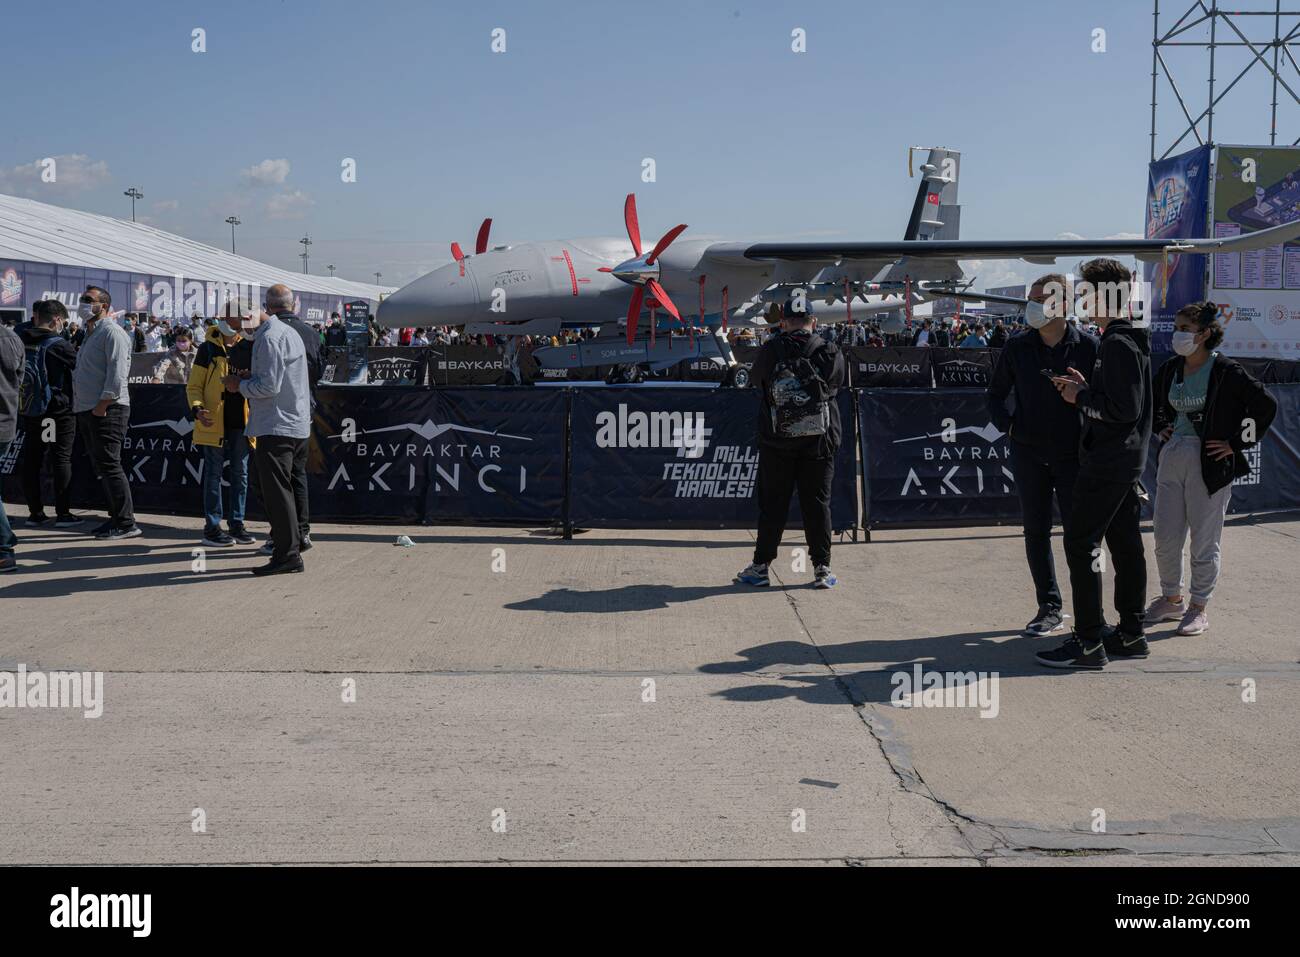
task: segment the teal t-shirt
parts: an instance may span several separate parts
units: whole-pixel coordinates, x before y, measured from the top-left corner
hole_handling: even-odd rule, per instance
[[[1171,405],[1177,413],[1173,431],[1175,435],[1195,437],[1197,433],[1188,413],[1203,412],[1207,396],[1210,375],[1217,353],[1211,353],[1210,358],[1194,373],[1185,373],[1181,383],[1175,378],[1171,383],[1168,399]]]

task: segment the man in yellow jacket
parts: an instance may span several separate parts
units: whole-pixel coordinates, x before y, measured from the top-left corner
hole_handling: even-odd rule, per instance
[[[251,439],[246,438],[247,404],[242,394],[224,389],[223,378],[229,374],[239,375],[251,369],[251,343],[238,335],[239,318],[246,308],[233,301],[223,306],[217,323],[210,327],[195,356],[186,387],[187,403],[194,418],[193,444],[201,449],[203,456],[203,501],[205,521],[202,543],[213,548],[256,544],[245,528],[244,519],[248,488],[248,464]],[[229,488],[229,533],[222,530],[223,508],[223,474],[227,461],[230,465]]]

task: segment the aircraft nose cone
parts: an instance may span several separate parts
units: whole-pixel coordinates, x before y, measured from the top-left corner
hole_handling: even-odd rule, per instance
[[[477,311],[478,297],[471,266],[467,262],[462,276],[460,263],[451,263],[430,272],[403,287],[382,302],[377,315],[377,320],[381,326],[394,328],[407,327],[421,327],[462,324],[473,319]]]
[[[647,265],[644,255],[621,262],[611,270],[612,275],[628,284],[642,284],[648,280],[659,278],[659,266],[657,262],[652,265]]]

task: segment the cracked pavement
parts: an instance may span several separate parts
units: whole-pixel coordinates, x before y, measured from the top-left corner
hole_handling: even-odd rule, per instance
[[[1173,624],[1153,630],[1152,657],[1092,675],[1041,670],[1019,630],[1033,610],[1018,528],[877,531],[871,543],[836,545],[837,590],[816,593],[791,568],[789,535],[770,590],[739,590],[729,580],[748,560],[752,537],[737,531],[590,531],[567,543],[535,530],[319,525],[305,575],[256,580],[243,571],[260,561],[249,549],[208,551],[206,572],[191,572],[194,520],[143,516],[146,538],[110,544],[18,522],[20,571],[1,580],[0,669],[104,671],[104,716],[90,720],[71,710],[0,708],[9,761],[0,782],[0,863],[590,862],[1019,865],[1027,864],[1300,864],[1299,604],[1293,571],[1300,519],[1233,520],[1225,533],[1224,572],[1205,637],[1173,638]],[[894,675],[927,670],[997,674],[995,717],[977,707],[893,707]],[[393,548],[399,533],[411,534],[416,548]],[[505,571],[492,571],[495,548],[504,549]],[[355,682],[356,702],[343,702],[345,683]]]

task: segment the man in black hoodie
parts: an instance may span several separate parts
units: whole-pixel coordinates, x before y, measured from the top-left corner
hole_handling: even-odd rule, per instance
[[[1112,658],[1145,658],[1149,654],[1143,626],[1146,585],[1146,558],[1140,530],[1140,477],[1144,468],[1152,429],[1153,403],[1148,330],[1135,328],[1129,318],[1130,271],[1114,259],[1094,259],[1081,266],[1084,296],[1082,307],[1102,330],[1096,363],[1088,376],[1074,368],[1054,381],[1063,399],[1078,408],[1082,416],[1079,476],[1073,492],[1071,514],[1065,526],[1064,545],[1069,568],[1075,616],[1074,634],[1059,649],[1037,653],[1037,660],[1048,667],[1099,670]],[[1102,571],[1107,571],[1103,540],[1113,564],[1115,605],[1119,618],[1118,627],[1107,627],[1102,606]]]
[[[758,477],[756,491],[759,508],[757,539],[752,563],[735,577],[737,583],[760,587],[770,585],[768,566],[776,557],[789,512],[791,496],[797,488],[809,557],[814,565],[814,587],[826,589],[838,583],[830,568],[831,538],[830,500],[835,454],[841,440],[841,424],[835,396],[846,380],[846,362],[838,347],[813,333],[813,317],[804,300],[793,300],[774,308],[769,323],[779,317],[781,333],[770,338],[760,349],[751,369],[751,381],[760,392]]]
[[[71,513],[70,498],[73,447],[76,434],[76,422],[72,410],[72,373],[77,361],[76,349],[61,335],[69,317],[66,308],[58,300],[42,300],[34,304],[32,322],[19,328],[18,333],[24,346],[26,363],[35,375],[25,377],[26,386],[21,405],[25,435],[21,466],[21,483],[29,512],[28,525],[42,526],[52,522],[59,528],[76,527],[84,521]],[[48,450],[51,462],[56,514],[52,519],[43,511],[41,471]]]

